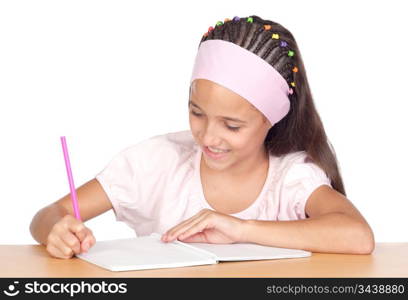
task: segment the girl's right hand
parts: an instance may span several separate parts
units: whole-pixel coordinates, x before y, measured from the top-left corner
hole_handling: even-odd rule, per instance
[[[75,255],[73,254],[79,254],[87,251],[94,245],[96,241],[91,230],[84,225],[85,224],[74,217],[70,215],[66,215],[53,226],[47,238],[46,250],[53,256],[57,258],[69,259]]]

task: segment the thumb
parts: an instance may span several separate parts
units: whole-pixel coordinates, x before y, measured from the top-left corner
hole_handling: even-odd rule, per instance
[[[81,242],[85,239],[88,234],[89,229],[87,229],[83,223],[78,221],[78,223],[72,224],[71,228],[70,228],[72,232],[76,235],[80,242]]]
[[[81,251],[86,252],[94,245],[96,241],[95,238],[90,230],[89,229],[88,233],[84,239],[81,243]]]

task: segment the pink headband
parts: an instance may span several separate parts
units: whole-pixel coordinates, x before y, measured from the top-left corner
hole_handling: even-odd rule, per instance
[[[196,58],[191,79],[190,84],[196,79],[205,79],[210,80],[227,88],[248,100],[253,105],[266,116],[272,125],[280,121],[289,112],[290,104],[288,96],[289,92],[289,87],[286,81],[278,71],[257,55],[231,42],[220,40],[208,40],[201,43]]]

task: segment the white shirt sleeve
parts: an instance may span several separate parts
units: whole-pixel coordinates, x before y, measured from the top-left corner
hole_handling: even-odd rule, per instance
[[[322,185],[326,185],[331,186],[330,180],[322,169],[314,163],[310,162],[304,162],[304,158],[296,161],[290,166],[283,179],[279,203],[280,208],[279,209],[278,220],[293,220],[304,219],[306,218],[305,207],[307,201],[312,192]]]
[[[134,158],[135,154],[134,148],[127,148],[114,156],[114,157],[101,172],[96,175],[95,177],[102,186],[112,204],[117,221],[123,221],[125,212],[124,207],[135,207],[136,204],[135,199],[141,191],[141,185],[142,181],[139,174],[138,170],[140,170],[137,159]]]
[[[166,228],[173,223],[173,217],[178,216],[176,212],[182,212],[186,209],[185,200],[189,191],[188,186],[192,174],[190,164],[190,147],[186,147],[182,141],[172,139],[182,138],[186,135],[182,133],[167,134],[153,137],[138,143],[123,150],[115,156],[101,172],[97,174],[96,178],[101,184],[112,204],[117,221],[124,222],[136,231],[138,235],[143,235]]]

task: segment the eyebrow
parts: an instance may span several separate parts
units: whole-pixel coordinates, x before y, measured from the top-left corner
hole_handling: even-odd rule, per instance
[[[245,124],[248,122],[239,119],[226,116],[220,116],[220,118],[227,120],[228,120],[241,123]],[[197,104],[190,100],[189,99],[189,104],[193,106],[198,108],[198,109],[202,110]]]

